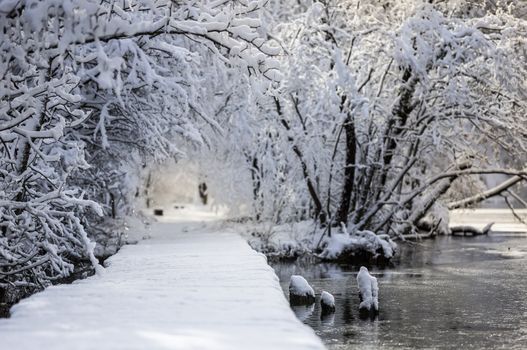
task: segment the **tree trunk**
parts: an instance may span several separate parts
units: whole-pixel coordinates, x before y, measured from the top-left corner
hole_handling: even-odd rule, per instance
[[[293,136],[288,136],[288,141],[293,144],[292,149],[297,156],[301,164],[304,179],[305,179],[309,194],[314,204],[315,208],[315,218],[319,219],[321,224],[325,224],[327,219],[327,215],[323,210],[322,204],[317,193],[314,185],[309,174],[307,163],[305,161],[303,154],[299,148],[294,142]],[[281,105],[279,100],[275,97],[274,99],[277,113],[280,117],[280,121],[281,123],[287,131],[290,131],[290,127],[288,122],[283,116]]]
[[[478,203],[487,199],[494,196],[499,195],[522,180],[526,180],[524,176],[514,176],[509,179],[503,182],[495,187],[465,199],[449,203],[447,208],[450,210],[472,205]]]
[[[347,224],[348,215],[351,203],[351,199],[354,191],[355,171],[356,151],[356,139],[354,122],[349,114],[345,121],[344,128],[346,135],[346,154],[344,178],[340,202],[337,212],[336,212],[334,224],[339,225],[342,223]]]
[[[412,98],[418,82],[418,78],[412,77],[412,71],[410,67],[404,70],[402,80],[403,84],[399,93],[399,100],[392,112],[392,116],[388,121],[384,137],[384,154],[382,158],[383,167],[379,184],[379,188],[377,198],[378,199],[386,183],[391,164],[397,148],[397,139],[401,134],[403,132],[411,112],[413,111],[414,107],[412,103]]]
[[[251,160],[251,176],[253,187],[253,198],[255,205],[255,217],[258,222],[261,217],[261,212],[263,205],[261,198],[261,173],[257,157],[250,157],[249,160]]]

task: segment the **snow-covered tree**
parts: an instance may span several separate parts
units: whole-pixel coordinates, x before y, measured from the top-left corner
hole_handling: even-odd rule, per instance
[[[427,214],[435,214],[435,225],[446,226],[445,211],[449,201],[459,195],[459,185],[478,182],[481,174],[503,174],[515,176],[515,183],[525,178],[526,92],[525,42],[526,22],[517,16],[518,8],[507,7],[488,9],[484,6],[464,7],[464,2],[436,3],[408,1],[397,2],[371,1],[286,2],[283,9],[268,15],[272,24],[271,35],[280,41],[285,53],[281,59],[283,80],[271,97],[255,101],[260,110],[258,131],[252,133],[257,145],[271,143],[271,147],[252,147],[251,159],[271,159],[270,165],[258,168],[263,183],[257,186],[268,190],[262,194],[277,205],[266,213],[268,219],[276,219],[277,210],[285,214],[278,221],[299,220],[298,211],[307,212],[309,216],[336,226],[347,222],[351,232],[369,229],[379,233],[401,234],[412,232]],[[479,187],[473,186],[461,196],[472,195]],[[250,172],[256,167],[248,161]]]
[[[97,215],[115,215],[116,197],[123,199],[133,196],[146,164],[175,156],[181,152],[176,146],[178,137],[197,144],[208,144],[210,135],[219,128],[210,109],[221,96],[210,82],[222,77],[221,70],[234,68],[249,75],[277,79],[276,62],[270,58],[280,52],[265,39],[258,15],[262,4],[255,1],[156,1],[26,0],[0,2],[0,110],[1,166],[0,211],[2,230],[0,236],[0,287],[13,286],[39,287],[67,276],[78,262],[89,261],[95,266],[97,261],[87,234]]]

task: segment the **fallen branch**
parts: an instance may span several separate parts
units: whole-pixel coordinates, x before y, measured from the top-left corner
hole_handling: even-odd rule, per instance
[[[468,206],[475,204],[492,197],[499,195],[504,192],[509,188],[513,186],[519,182],[526,179],[525,174],[516,175],[505,181],[497,186],[486,191],[482,192],[470,197],[457,201],[449,203],[447,206],[449,210],[455,209]]]

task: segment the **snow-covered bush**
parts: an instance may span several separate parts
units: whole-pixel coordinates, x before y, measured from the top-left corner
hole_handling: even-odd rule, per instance
[[[321,259],[334,260],[338,260],[350,263],[365,262],[370,262],[383,263],[388,261],[393,258],[396,252],[397,245],[391,239],[388,235],[378,235],[370,231],[359,231],[354,234],[342,233],[335,233],[329,237],[325,238],[322,245],[324,250],[318,255]]]
[[[235,225],[234,226],[248,241],[249,245],[254,249],[270,257],[287,258],[296,258],[307,255],[312,253],[316,244],[316,239],[321,233],[313,221],[303,221],[296,223],[278,225],[262,223]]]
[[[383,265],[390,262],[397,253],[397,244],[386,234],[375,234],[370,231],[355,231],[352,235],[345,230],[341,233],[337,231],[328,236],[327,227],[317,227],[316,222],[308,220],[296,223],[278,225],[258,223],[254,224],[234,224],[234,228],[238,230],[248,241],[252,248],[270,257],[285,259],[314,256],[319,259],[328,260],[336,260],[352,264],[371,263]]]

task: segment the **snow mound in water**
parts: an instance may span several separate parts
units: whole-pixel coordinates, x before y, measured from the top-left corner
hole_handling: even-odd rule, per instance
[[[359,294],[361,302],[359,306],[359,310],[364,311],[373,311],[377,312],[379,310],[378,299],[378,284],[376,278],[370,275],[368,270],[366,267],[362,266],[359,271],[357,278],[357,282],[359,290]]]
[[[290,294],[292,294],[298,296],[309,296],[314,298],[315,297],[315,293],[313,289],[309,284],[306,279],[301,276],[297,275],[292,275],[290,281],[289,290]]]
[[[333,295],[325,291],[324,290],[321,294],[321,298],[320,299],[322,310],[327,312],[328,311],[334,311],[335,309],[335,299]]]

